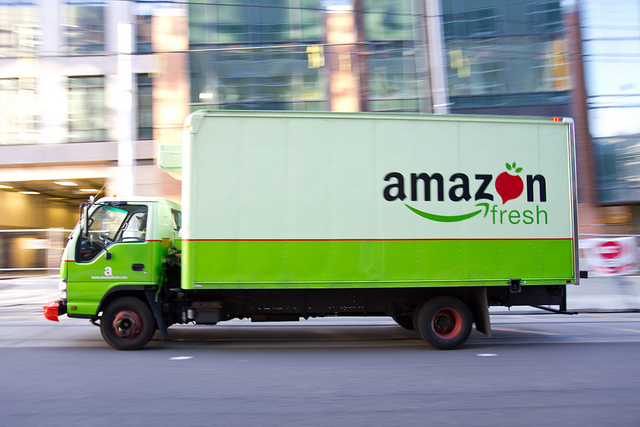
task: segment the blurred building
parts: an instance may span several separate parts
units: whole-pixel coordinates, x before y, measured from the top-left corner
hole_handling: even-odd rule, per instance
[[[111,192],[127,184],[118,181],[119,164],[137,177],[136,188],[145,188],[146,176],[154,173],[152,77],[155,67],[152,54],[131,55],[127,53],[151,52],[150,9],[132,2],[116,2],[64,0],[8,0],[0,2],[0,185],[0,202],[5,208],[0,213],[0,228],[17,228],[72,227],[78,216],[78,204],[105,186]],[[136,166],[126,168],[127,162]]]
[[[640,42],[640,3],[621,0],[583,0],[574,5],[574,14],[578,14],[584,73],[584,93],[578,97],[582,102],[574,110],[584,109],[583,134],[590,138],[590,144],[583,151],[583,156],[589,149],[593,167],[592,192],[587,197],[597,208],[593,222],[605,224],[607,230],[622,233],[640,233],[640,119]]]
[[[180,143],[182,122],[189,112],[200,108],[335,111],[384,111],[435,113],[500,114],[575,117],[578,137],[581,214],[581,227],[590,232],[637,232],[639,191],[638,121],[635,117],[637,42],[640,25],[638,6],[619,0],[550,1],[546,0],[257,0],[211,1],[3,0],[0,4],[0,203],[7,208],[0,212],[0,228],[71,227],[77,218],[77,205],[102,187],[107,194],[161,195],[180,200],[180,185],[154,166],[157,143]]]

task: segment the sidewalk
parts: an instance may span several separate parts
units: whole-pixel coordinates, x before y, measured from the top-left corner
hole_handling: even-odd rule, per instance
[[[567,285],[567,307],[569,311],[577,311],[581,312],[590,311],[640,311],[640,276],[616,276],[596,277],[581,280],[579,286]],[[55,276],[34,277],[9,279],[0,279],[0,308],[24,305],[40,305],[58,299],[59,295],[58,286],[59,277]],[[523,307],[519,309],[532,310],[529,308]]]
[[[581,279],[580,285],[576,286],[570,285],[567,286],[567,302],[568,310],[585,311],[605,311],[609,310],[614,311],[640,311],[640,276],[597,276],[586,279]]]
[[[6,279],[0,279],[0,308],[29,305],[40,306],[46,303],[59,299],[59,292],[58,288],[59,276],[40,276],[36,277],[26,277]]]
[[[567,285],[567,310],[572,311],[640,311],[640,275],[618,276],[606,276],[593,271],[588,271],[589,278],[580,280],[580,285]],[[586,259],[580,258],[580,270],[590,270]]]

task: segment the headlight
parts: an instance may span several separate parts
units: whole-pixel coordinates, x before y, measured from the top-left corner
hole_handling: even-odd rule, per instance
[[[67,296],[67,280],[65,279],[61,279],[58,284],[58,289],[60,292],[60,299],[65,300],[66,300]]]

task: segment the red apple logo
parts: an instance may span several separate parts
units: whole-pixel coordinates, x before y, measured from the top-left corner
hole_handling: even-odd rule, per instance
[[[523,181],[521,177],[517,175],[512,175],[509,171],[515,172],[516,174],[521,172],[522,168],[516,166],[515,162],[511,164],[506,164],[507,171],[501,173],[496,179],[495,184],[496,190],[502,199],[503,204],[510,200],[515,199],[522,194],[524,187]]]

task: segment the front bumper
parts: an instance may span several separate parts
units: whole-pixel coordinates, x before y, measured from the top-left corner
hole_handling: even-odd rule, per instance
[[[61,300],[56,300],[48,303],[43,306],[43,314],[46,319],[53,321],[58,322],[58,316],[63,315],[67,313],[67,308],[66,303]]]

